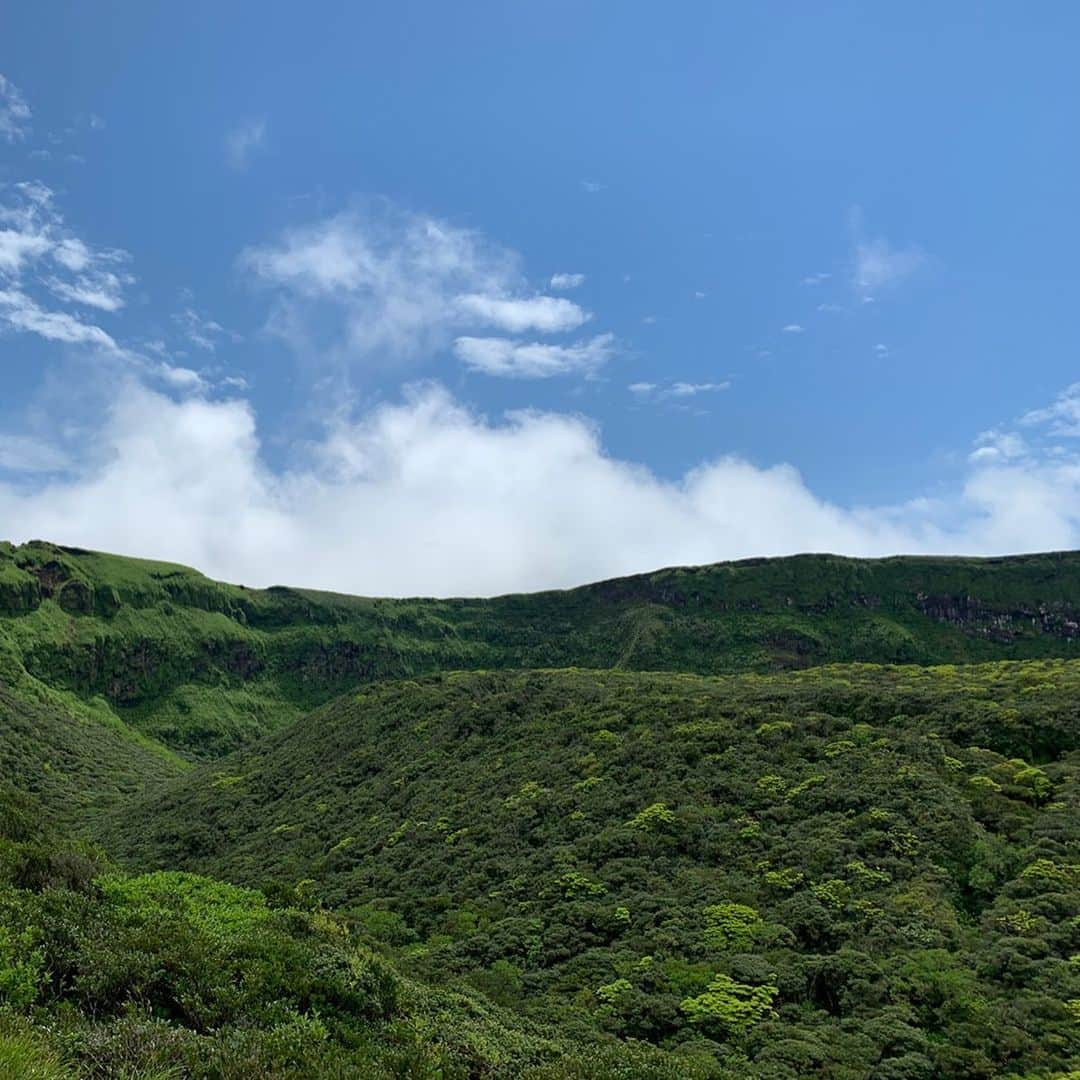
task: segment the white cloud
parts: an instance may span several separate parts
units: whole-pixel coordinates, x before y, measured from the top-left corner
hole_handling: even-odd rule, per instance
[[[116,249],[92,246],[71,231],[55,204],[54,192],[42,183],[28,181],[0,188],[0,331],[33,335],[55,344],[87,350],[98,359],[140,373],[146,380],[186,393],[206,391],[207,385],[199,374],[186,368],[172,366],[162,342],[148,342],[140,349],[130,348],[79,310],[65,309],[63,305],[91,310],[94,315],[115,315],[125,304],[124,289],[136,280],[122,268],[130,259],[126,252]]]
[[[586,281],[586,276],[581,273],[554,273],[550,279],[549,286],[555,290],[569,290],[580,287]]]
[[[94,255],[83,241],[74,236],[61,236],[56,237],[51,250],[52,258],[66,269],[75,273],[81,272],[87,269],[94,260]]]
[[[641,397],[651,397],[655,400],[660,401],[672,399],[686,399],[703,393],[718,392],[730,389],[730,381],[693,383],[685,381],[675,381],[663,386],[650,382],[637,382],[629,385],[628,389],[633,393]]]
[[[190,306],[187,306],[173,315],[173,320],[190,343],[202,350],[212,352],[216,350],[217,342],[222,337],[234,337],[217,321],[205,318]]]
[[[24,265],[38,258],[50,249],[50,244],[46,237],[9,228],[0,229],[0,271],[9,275],[18,274]]]
[[[486,243],[478,234],[424,216],[405,213],[383,202],[361,211],[348,211],[311,224],[287,230],[278,243],[249,249],[241,255],[240,266],[275,291],[276,301],[269,327],[304,355],[336,354],[340,358],[400,363],[433,353],[446,346],[467,320],[457,300],[464,294],[477,294],[498,297],[512,295],[521,279],[516,256]]]
[[[22,291],[16,289],[0,290],[0,324],[5,324],[14,331],[32,333],[51,341],[68,344],[92,345],[117,353],[119,348],[112,336],[98,326],[86,323],[77,317],[66,312],[46,310]]]
[[[968,457],[971,462],[977,464],[995,464],[1014,461],[1028,456],[1029,448],[1024,439],[1014,432],[1005,432],[993,429],[979,434],[974,441],[975,448]]]
[[[519,333],[532,330],[544,333],[560,332],[576,329],[590,318],[589,314],[568,299],[543,296],[520,298],[508,298],[479,294],[467,294],[459,297],[457,302],[467,318],[484,325],[492,325],[511,333]]]
[[[816,310],[822,313],[841,313],[846,310],[843,306],[827,302],[818,304]]]
[[[1080,437],[1080,382],[1072,384],[1059,394],[1055,401],[1048,407],[1027,412],[1020,419],[1020,423],[1027,426],[1048,424],[1051,435],[1070,437]]]
[[[100,272],[96,274],[80,276],[73,281],[64,281],[55,277],[46,278],[47,287],[59,298],[84,306],[93,307],[103,311],[114,312],[123,307],[125,301],[122,295],[123,282],[120,277],[110,272]]]
[[[586,193],[593,194],[598,193],[606,189],[606,185],[592,180],[582,179],[580,182],[581,187]]]
[[[671,397],[685,397],[692,396],[702,393],[723,391],[730,388],[730,382],[725,381],[717,383],[698,383],[676,382],[671,385],[667,392]]]
[[[306,460],[281,476],[270,473],[261,458],[254,413],[244,401],[174,400],[132,384],[113,394],[105,423],[71,475],[25,486],[0,481],[0,515],[17,541],[40,535],[61,542],[182,561],[222,578],[258,585],[285,583],[373,594],[483,594],[569,585],[663,566],[802,551],[834,551],[867,556],[899,552],[986,553],[1075,547],[1080,539],[1080,467],[1070,462],[975,463],[960,488],[941,500],[922,499],[898,506],[846,509],[816,496],[791,466],[758,467],[736,457],[720,457],[669,481],[605,452],[595,427],[578,416],[526,412],[493,423],[465,409],[437,386],[418,387],[402,403],[381,405],[355,421],[331,423]]]
[[[482,337],[474,332],[493,327],[511,334],[564,332],[580,327],[591,315],[567,298],[529,294],[518,256],[489,242],[479,234],[426,216],[406,213],[383,201],[287,231],[277,243],[249,249],[240,257],[240,266],[276,293],[269,328],[306,358],[331,358],[344,365],[396,365],[433,357],[462,339],[453,352],[475,368],[509,374],[588,370],[598,363],[604,335],[590,343],[558,346]]]
[[[782,332],[786,334],[800,334],[804,332],[804,327],[796,323],[786,324],[782,329]]]
[[[863,303],[875,303],[875,294],[897,284],[910,276],[925,264],[927,258],[918,247],[894,248],[885,237],[867,238],[861,209],[857,207],[852,210],[849,221],[852,240],[851,269],[853,286]]]
[[[805,286],[815,286],[821,284],[830,279],[832,275],[826,272],[820,272],[803,277],[801,283]]]
[[[695,299],[700,300],[704,299],[706,295],[705,292],[698,290],[700,291],[695,291],[693,295]]]
[[[206,389],[207,385],[202,375],[191,369],[162,362],[153,369],[153,374],[167,385],[176,390],[187,393],[201,393]]]
[[[13,83],[0,74],[0,137],[11,143],[24,137],[31,118],[31,111],[23,95]]]
[[[505,338],[459,337],[454,344],[454,353],[467,368],[487,375],[518,378],[539,378],[578,373],[593,374],[614,355],[614,334],[603,334],[571,345],[559,345],[534,342],[524,343]]]
[[[856,243],[854,255],[854,280],[857,291],[866,299],[873,300],[872,294],[909,276],[924,263],[924,256],[917,249],[897,250],[891,248],[886,240],[879,239],[872,241],[860,241]]]
[[[51,340],[74,344],[89,344],[115,351],[117,347],[110,333],[69,312],[49,310],[30,290],[39,282],[57,299],[111,314],[124,306],[123,289],[134,281],[131,275],[116,269],[129,259],[126,253],[116,249],[94,248],[72,233],[54,204],[54,194],[47,186],[32,181],[10,185],[0,206],[0,322],[17,331],[34,333]]]
[[[228,162],[234,169],[241,170],[247,167],[255,153],[264,147],[266,139],[266,123],[264,119],[259,120],[242,125],[227,134],[225,138],[225,149]]]

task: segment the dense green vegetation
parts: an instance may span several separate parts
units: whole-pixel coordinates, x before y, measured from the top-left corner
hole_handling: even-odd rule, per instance
[[[1066,553],[991,560],[902,558],[875,560],[806,556],[670,570],[563,591],[481,600],[405,600],[367,599],[283,588],[254,590],[216,583],[187,568],[33,543],[17,547],[0,544],[0,664],[109,709],[129,726],[193,758],[212,758],[292,722],[359,683],[451,670],[574,667],[680,671],[702,674],[784,670],[831,662],[942,663],[1073,656],[1080,631],[1080,553]]]
[[[485,600],[385,600],[218,584],[189,569],[38,544],[0,547],[0,1078],[458,1077],[911,1080],[1012,1077],[1022,1080],[1075,1080],[1080,1074],[1080,657],[1080,554],[994,560],[789,558],[672,570],[560,592]]]
[[[783,676],[702,677],[569,671],[448,675],[381,685],[333,703],[289,731],[187,776],[132,817],[118,819],[113,846],[135,864],[181,866],[317,898],[396,951],[407,971],[438,982],[462,979],[528,1016],[566,1026],[585,1016],[600,1030],[712,1055],[741,1076],[985,1077],[1067,1070],[1079,1052],[1080,965],[1071,959],[1080,947],[1080,760],[1076,752],[1080,662],[1051,661],[940,668],[827,667]]]
[[[176,871],[132,876],[119,873],[92,850],[68,846],[39,829],[34,803],[5,788],[0,791],[0,1077],[22,1080],[207,1077],[235,1080],[263,1077],[309,1078],[523,1076],[544,1080],[551,1076],[652,1077],[662,1080],[701,1074],[692,1062],[678,1063],[652,1049],[596,1039],[568,1040],[561,1032],[514,1017],[474,992],[436,990],[399,975],[386,960],[356,938],[344,921],[312,907],[271,906],[262,894]]]

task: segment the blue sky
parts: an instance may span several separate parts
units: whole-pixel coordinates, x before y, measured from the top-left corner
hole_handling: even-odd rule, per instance
[[[369,592],[482,592],[560,585],[673,563],[802,550],[994,552],[1077,546],[1080,533],[1076,289],[1080,13],[1073,4],[719,4],[400,2],[392,4],[222,5],[23,5],[6,12],[0,55],[0,532],[188,561],[213,574],[263,585],[276,580]]]

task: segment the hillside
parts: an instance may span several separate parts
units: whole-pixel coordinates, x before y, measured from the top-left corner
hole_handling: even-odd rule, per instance
[[[680,1079],[717,1075],[688,1057],[547,1027],[521,1019],[468,989],[442,990],[403,976],[337,917],[309,907],[271,905],[260,893],[183,873],[123,875],[98,852],[71,844],[42,824],[38,803],[0,781],[0,1076],[7,1080],[176,1080],[183,1078],[296,1080],[370,1078],[374,1080],[464,1080],[477,1076],[556,1080],[561,1077]]]
[[[897,558],[874,561],[810,555],[668,570],[561,591],[481,600],[367,599],[286,588],[258,590],[220,584],[182,566],[109,556],[37,542],[18,547],[0,543],[0,654],[46,685],[103,706],[128,725],[191,758],[211,758],[285,726],[359,683],[451,670],[569,667],[719,673],[797,669],[830,662],[941,663],[1073,656],[1080,627],[1080,552],[995,559]]]
[[[408,1076],[424,1080],[802,1080],[1072,1080],[1080,1070],[1080,663],[1080,554],[1068,553],[985,560],[806,556],[667,570],[558,592],[469,600],[359,598],[287,588],[257,590],[217,583],[191,569],[35,543],[0,548],[0,1077],[246,1080]]]
[[[459,979],[537,1021],[572,1028],[586,1018],[596,1031],[712,1053],[739,1077],[985,1077],[1067,1070],[1080,1050],[1075,1018],[1080,972],[1072,958],[1080,945],[1080,662],[1050,661],[935,668],[847,666],[782,675],[721,677],[570,671],[455,674],[384,684],[341,698],[282,734],[186,776],[112,824],[110,844],[132,866],[193,868],[285,896],[314,896],[394,951],[408,971],[443,984]]]

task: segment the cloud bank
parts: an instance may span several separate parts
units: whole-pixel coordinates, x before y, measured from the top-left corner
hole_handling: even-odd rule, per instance
[[[834,551],[867,556],[906,552],[995,553],[1075,546],[1080,538],[1080,464],[1048,458],[974,460],[961,489],[947,502],[922,500],[900,506],[845,509],[816,496],[789,464],[763,468],[736,457],[718,457],[671,481],[605,452],[597,429],[581,416],[527,411],[492,421],[468,409],[437,384],[413,386],[400,401],[378,406],[352,422],[334,421],[293,468],[274,474],[263,463],[254,412],[244,400],[172,399],[129,380],[72,472],[41,474],[59,463],[46,445],[5,446],[9,454],[21,450],[34,474],[0,483],[0,522],[16,541],[32,537],[189,563],[217,577],[257,585],[284,583],[380,595],[477,595],[563,586],[670,565],[806,551]]]

